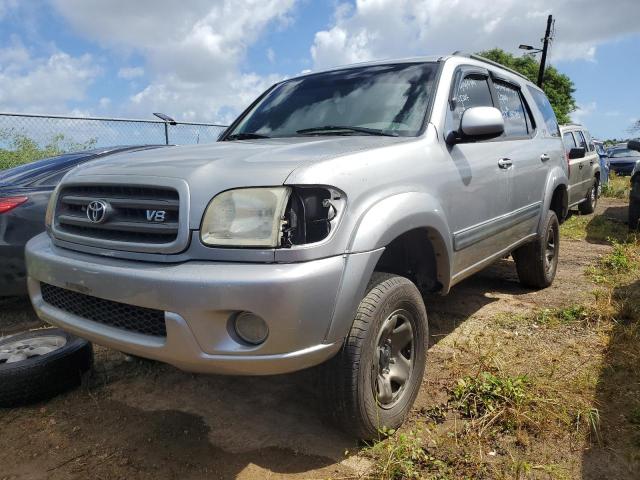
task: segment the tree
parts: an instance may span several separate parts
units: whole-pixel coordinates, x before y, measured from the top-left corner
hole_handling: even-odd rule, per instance
[[[573,81],[566,75],[561,73],[552,66],[547,66],[544,74],[543,89],[549,100],[553,108],[559,123],[567,123],[571,122],[570,113],[576,110],[576,103],[573,95],[575,88]],[[535,83],[537,80],[539,64],[534,58],[528,55],[517,57],[501,49],[496,48],[491,50],[480,52],[479,55],[512,69],[522,74]]]

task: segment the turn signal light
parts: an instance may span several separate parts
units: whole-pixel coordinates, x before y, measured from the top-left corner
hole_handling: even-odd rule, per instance
[[[16,197],[10,197],[0,198],[0,214],[5,213],[11,210],[24,203],[29,199],[25,196],[18,196]]]

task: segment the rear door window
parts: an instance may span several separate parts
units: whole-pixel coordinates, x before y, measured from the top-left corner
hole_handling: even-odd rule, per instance
[[[550,135],[556,137],[560,137],[560,129],[553,109],[546,95],[537,89],[529,86],[529,90],[538,108],[542,114],[545,124]]]
[[[521,98],[520,93],[518,88],[507,83],[496,81],[494,83],[498,99],[498,105],[504,118],[505,126],[505,137],[523,137],[529,134],[526,117],[526,111]]]
[[[565,147],[565,151],[568,153],[572,148],[576,148],[577,146],[576,142],[572,133],[570,132],[565,132],[563,135],[563,142]]]
[[[580,131],[576,131],[574,132],[573,132],[576,139],[576,141],[578,145],[578,147],[584,148],[586,153],[588,150],[588,148],[586,140],[582,132]]]

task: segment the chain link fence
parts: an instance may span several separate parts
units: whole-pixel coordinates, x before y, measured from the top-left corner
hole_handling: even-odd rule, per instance
[[[119,145],[170,144],[195,144],[215,142],[226,127],[225,125],[188,122],[170,122],[150,120],[111,118],[95,118],[9,113],[0,113],[0,170],[42,158],[73,151]]]
[[[0,148],[8,148],[13,137],[20,136],[28,138],[41,147],[57,142],[62,144],[77,145],[89,145],[100,147],[119,145],[148,144],[194,144],[215,142],[226,126],[214,124],[183,122],[171,123],[162,121],[112,118],[89,118],[65,116],[54,116],[8,113],[0,113]]]

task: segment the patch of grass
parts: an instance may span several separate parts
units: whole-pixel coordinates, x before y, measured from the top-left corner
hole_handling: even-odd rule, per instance
[[[364,451],[365,455],[375,460],[373,467],[370,472],[370,478],[385,480],[415,479],[422,478],[421,472],[426,468],[427,464],[433,461],[429,456],[423,446],[423,442],[418,431],[411,431],[406,433],[400,432],[395,435],[375,444]],[[395,433],[383,431],[382,434]]]
[[[610,198],[614,198],[625,199],[629,197],[630,189],[630,178],[616,175],[614,172],[610,172],[608,184],[602,186],[602,196]]]
[[[571,215],[560,227],[561,237],[573,240],[588,240],[602,243],[614,241],[625,242],[632,238],[629,233],[628,228],[625,224],[615,219],[601,215],[597,216],[583,215]]]
[[[496,423],[508,431],[518,424],[521,417],[521,408],[532,401],[532,397],[530,389],[531,383],[527,376],[497,376],[488,372],[484,372],[476,377],[466,377],[459,380],[452,392],[452,398],[457,409],[465,417],[477,421],[480,426],[480,433],[488,426]]]

